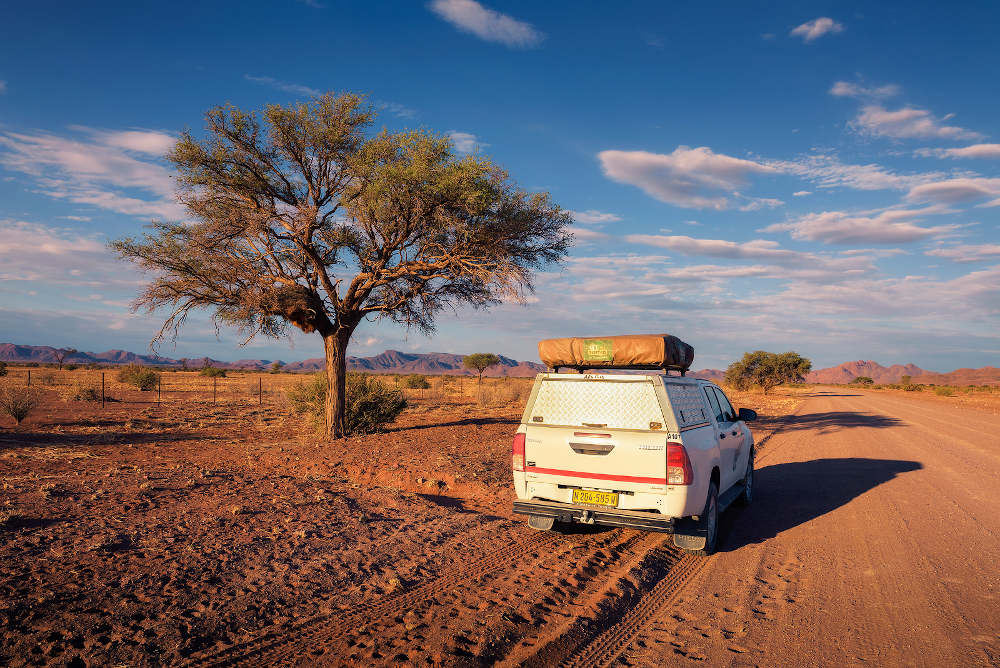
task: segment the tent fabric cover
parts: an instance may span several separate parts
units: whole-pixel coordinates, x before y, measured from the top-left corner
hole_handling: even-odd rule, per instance
[[[652,335],[629,335],[594,337],[578,337],[547,339],[538,343],[539,357],[547,367],[611,368],[647,367],[687,370],[694,361],[694,348],[669,333]]]

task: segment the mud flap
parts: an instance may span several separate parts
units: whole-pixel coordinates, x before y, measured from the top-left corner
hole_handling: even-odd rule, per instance
[[[700,522],[696,522],[688,518],[677,521],[673,535],[673,539],[675,546],[681,549],[694,551],[704,549],[707,542],[707,535]]]

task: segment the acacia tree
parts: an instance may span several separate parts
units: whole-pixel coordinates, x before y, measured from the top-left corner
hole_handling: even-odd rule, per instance
[[[65,348],[63,349],[53,349],[53,355],[55,356],[58,366],[58,368],[61,372],[63,365],[64,361],[67,357],[77,353],[78,351],[73,348]]]
[[[482,156],[457,157],[449,139],[426,131],[365,134],[376,116],[359,94],[323,95],[307,103],[266,106],[260,117],[227,104],[207,112],[207,137],[200,140],[186,132],[167,156],[178,170],[178,198],[194,219],[194,224],[154,223],[141,239],[125,238],[111,244],[119,255],[154,273],[133,308],[171,309],[154,343],[176,333],[192,309],[213,308],[216,325],[236,325],[246,342],[256,335],[278,337],[286,333],[288,324],[323,337],[327,380],[325,412],[327,435],[344,437],[346,353],[351,336],[362,320],[386,318],[426,332],[433,331],[435,314],[446,306],[486,307],[531,292],[533,271],[564,256],[572,239],[567,229],[572,219],[543,193],[529,194],[517,188],[500,168]]]
[[[742,359],[731,364],[727,369],[725,376],[725,382],[741,390],[745,390],[752,386],[759,386],[765,394],[778,385],[787,382],[801,382],[811,369],[811,361],[793,352],[777,354],[760,350],[746,353]]]
[[[500,359],[496,354],[490,353],[474,353],[463,358],[463,363],[466,368],[472,369],[477,371],[479,375],[479,383],[481,386],[482,376],[486,368],[494,365],[500,363]]]

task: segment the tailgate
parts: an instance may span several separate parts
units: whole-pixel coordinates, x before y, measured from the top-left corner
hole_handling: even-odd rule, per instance
[[[544,379],[526,418],[525,472],[528,479],[606,490],[661,493],[665,491],[666,463],[665,445],[668,431],[653,380],[645,376],[607,378],[600,376],[563,376]]]

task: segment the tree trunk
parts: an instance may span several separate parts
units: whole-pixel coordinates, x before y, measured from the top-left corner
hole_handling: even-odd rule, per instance
[[[325,407],[325,420],[326,434],[328,438],[342,438],[346,436],[345,423],[346,388],[346,366],[347,346],[352,332],[347,329],[342,329],[332,334],[324,336],[324,346],[326,362],[327,389]]]

